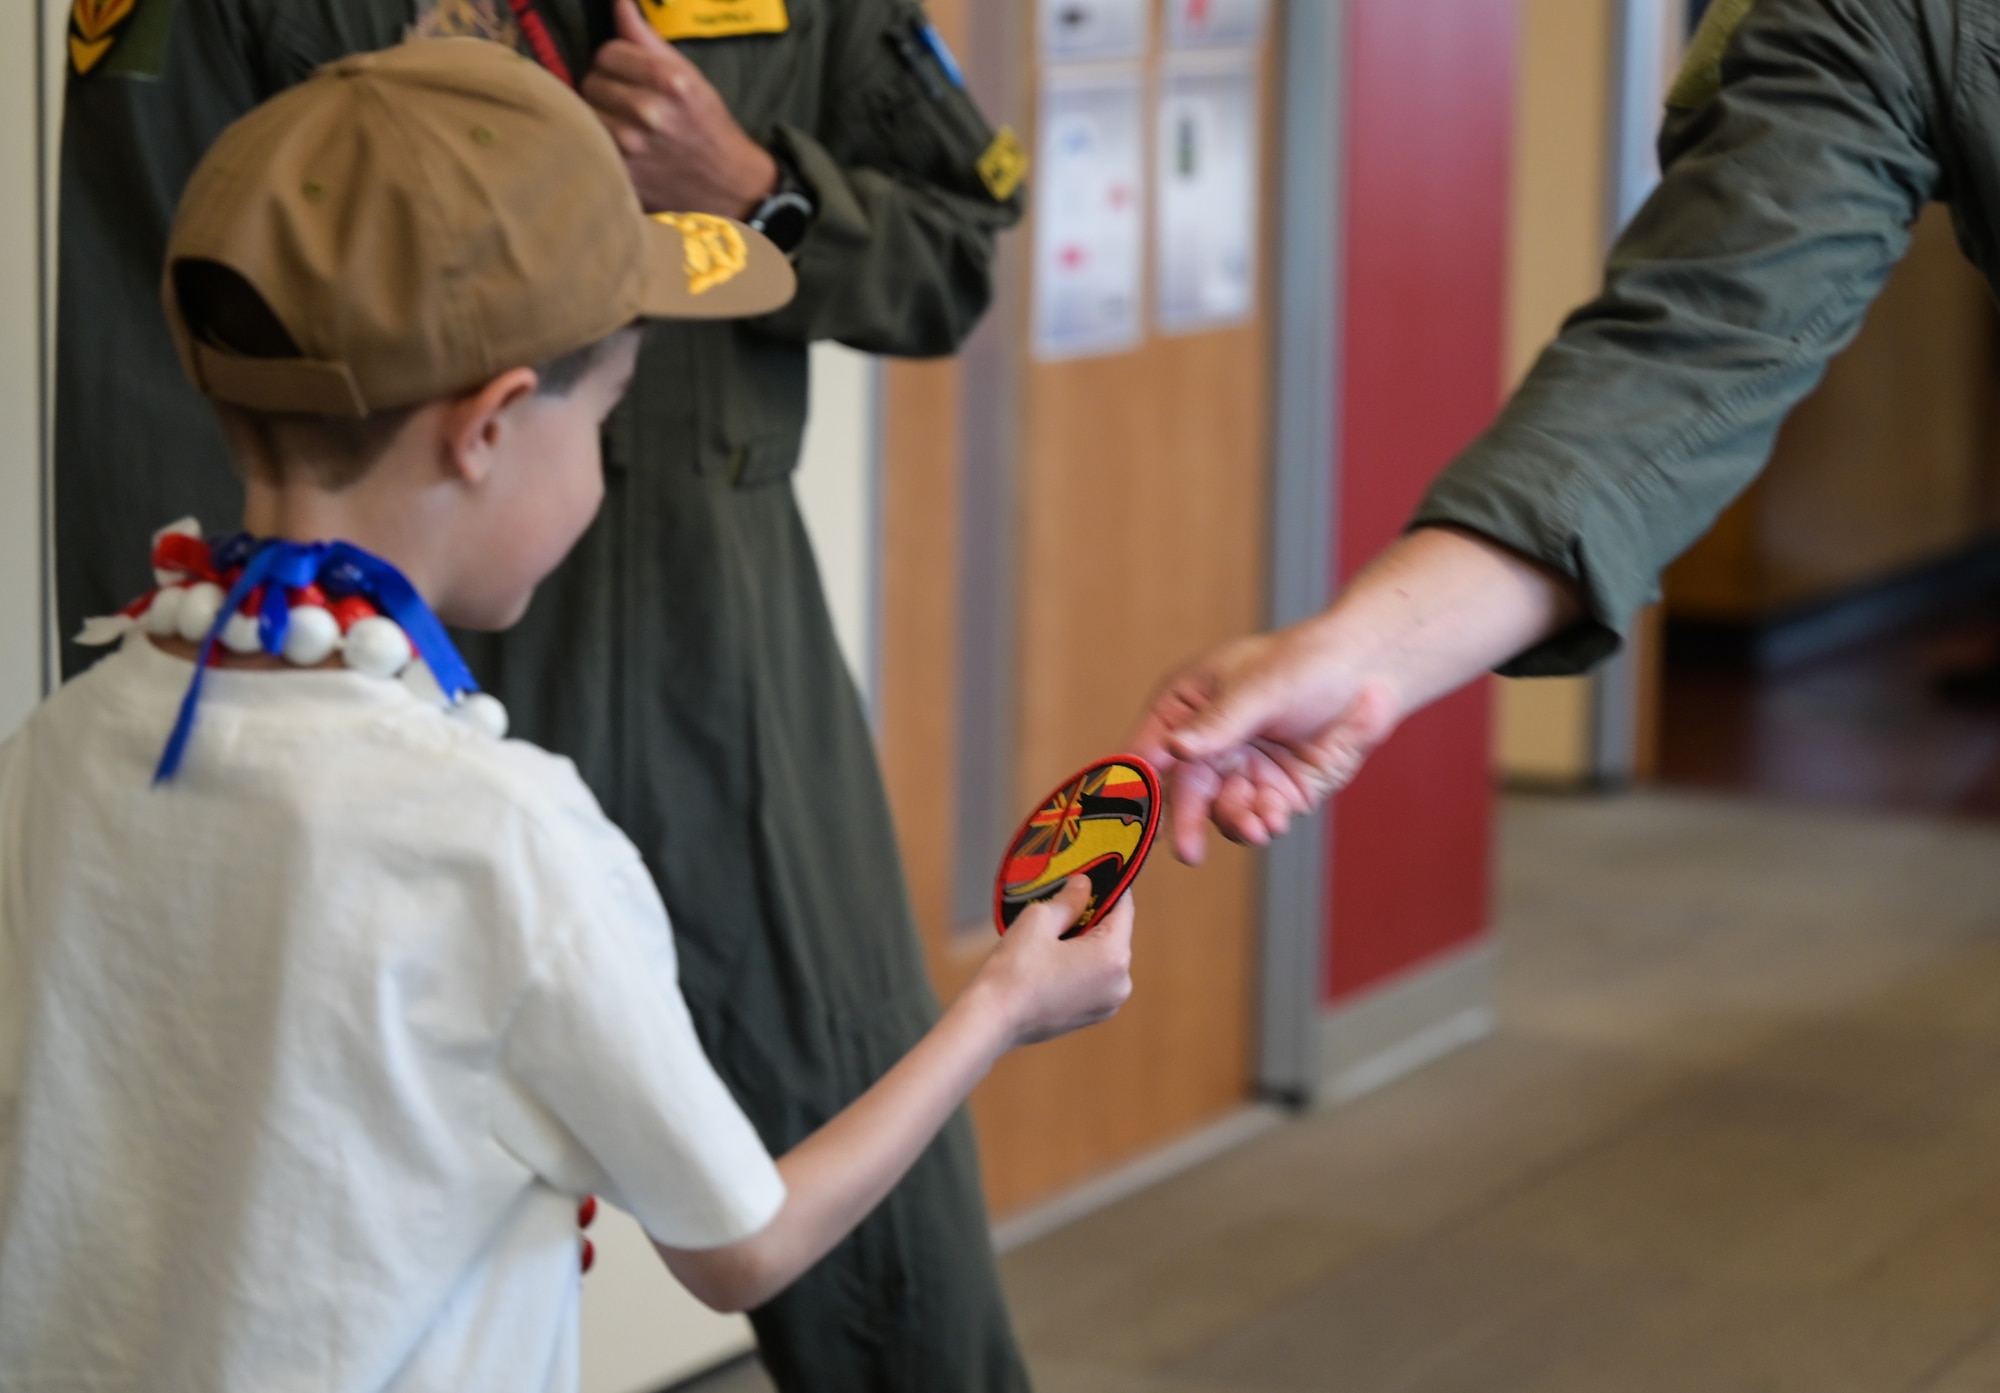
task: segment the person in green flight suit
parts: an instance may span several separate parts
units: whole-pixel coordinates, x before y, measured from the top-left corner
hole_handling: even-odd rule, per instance
[[[465,643],[476,676],[505,702],[519,733],[573,759],[607,811],[643,852],[674,920],[684,989],[703,1043],[769,1148],[785,1150],[830,1117],[905,1052],[936,1016],[864,712],[839,652],[791,487],[807,408],[807,344],[821,338],[888,355],[945,355],[961,344],[989,302],[995,235],[1020,217],[1024,162],[1010,132],[993,133],[913,0],[588,0],[74,0],[61,178],[56,476],[58,610],[66,633],[144,590],[148,535],[183,512],[228,519],[236,493],[213,419],[181,375],[158,304],[163,242],[179,189],[201,153],[227,122],[327,61],[420,32],[498,37],[575,82],[615,136],[647,207],[745,216],[793,254],[800,292],[787,308],[758,321],[651,326],[628,401],[606,428],[606,502],[593,528],[514,632]],[[818,1268],[753,1316],[763,1360],[780,1387],[860,1393],[978,1393],[1027,1387],[996,1276],[970,1125],[962,1113],[879,1210]],[[206,454],[213,470],[195,479],[183,462]]]
[[[1493,667],[1514,676],[1580,672],[1618,649],[1638,608],[1658,596],[1658,575],[1763,468],[1782,420],[1856,332],[1930,200],[1949,204],[1965,255],[2000,288],[2000,4],[1993,0],[1712,0],[1670,96],[1660,143],[1663,180],[1611,252],[1602,294],[1573,314],[1494,424],[1437,478],[1404,536],[1373,561],[1324,612],[1287,629],[1237,640],[1199,657],[1164,683],[1133,737],[1133,748],[1165,762],[1180,855],[1199,860],[1208,820],[1233,839],[1261,845],[1345,784],[1405,716]]]

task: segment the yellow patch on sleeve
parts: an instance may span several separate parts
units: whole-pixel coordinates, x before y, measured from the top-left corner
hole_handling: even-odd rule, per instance
[[[68,47],[74,73],[83,75],[95,68],[110,51],[116,41],[119,27],[127,21],[136,7],[137,0],[73,0]]]
[[[657,34],[667,41],[732,37],[744,35],[782,33],[790,29],[785,0],[639,0],[639,8]]]
[[[728,219],[708,214],[663,212],[652,215],[654,219],[681,232],[683,248],[683,268],[690,294],[699,295],[734,278],[747,266],[747,247],[739,229]]]
[[[976,170],[983,184],[996,201],[1003,202],[1010,198],[1025,179],[1029,165],[1027,153],[1011,127],[1003,126],[976,162]]]
[[[1689,111],[1703,106],[1719,92],[1721,84],[1721,61],[1731,39],[1752,8],[1754,0],[1712,0],[1690,43],[1682,66],[1666,98],[1666,106]]]

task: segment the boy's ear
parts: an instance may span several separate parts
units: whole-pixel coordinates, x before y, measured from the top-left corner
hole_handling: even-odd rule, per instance
[[[493,453],[508,425],[507,414],[510,408],[533,395],[540,381],[535,370],[523,367],[504,371],[483,384],[452,399],[447,410],[443,443],[449,470],[469,482],[480,482],[490,471]]]

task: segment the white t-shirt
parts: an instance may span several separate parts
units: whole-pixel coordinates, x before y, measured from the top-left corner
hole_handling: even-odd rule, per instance
[[[342,671],[211,671],[184,766],[166,786],[150,780],[192,669],[140,637],[53,696],[0,751],[0,1389],[43,1390],[565,1390],[578,1380],[578,1195],[595,1191],[630,1211],[662,1242],[696,1249],[734,1241],[764,1226],[783,1201],[783,1182],[691,1032],[665,912],[634,848],[603,816],[569,763],[521,742],[499,742],[449,717],[401,684]]]

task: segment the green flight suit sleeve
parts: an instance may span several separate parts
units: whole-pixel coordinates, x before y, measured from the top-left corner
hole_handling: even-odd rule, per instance
[[[790,158],[817,201],[818,216],[796,255],[799,291],[791,305],[757,323],[758,330],[795,341],[830,338],[865,351],[906,356],[951,354],[963,343],[991,300],[995,234],[1019,220],[1025,198],[1019,189],[997,200],[982,181],[976,166],[995,134],[963,89],[921,44],[922,11],[903,0],[857,0],[827,8],[838,29],[826,48],[829,116],[815,133],[784,123],[772,134],[772,146]]]
[[[1765,464],[1784,415],[1818,382],[1830,357],[1849,342],[1909,241],[1909,226],[1940,184],[1932,134],[1940,121],[1930,34],[1912,0],[1758,0],[1724,53],[1720,90],[1695,110],[1673,114],[1662,138],[1663,181],[1611,253],[1603,293],[1572,316],[1495,423],[1435,482],[1412,523],[1462,526],[1552,567],[1577,584],[1587,619],[1500,669],[1513,676],[1578,672],[1615,651],[1636,610],[1658,596],[1658,572],[1702,533]]]

